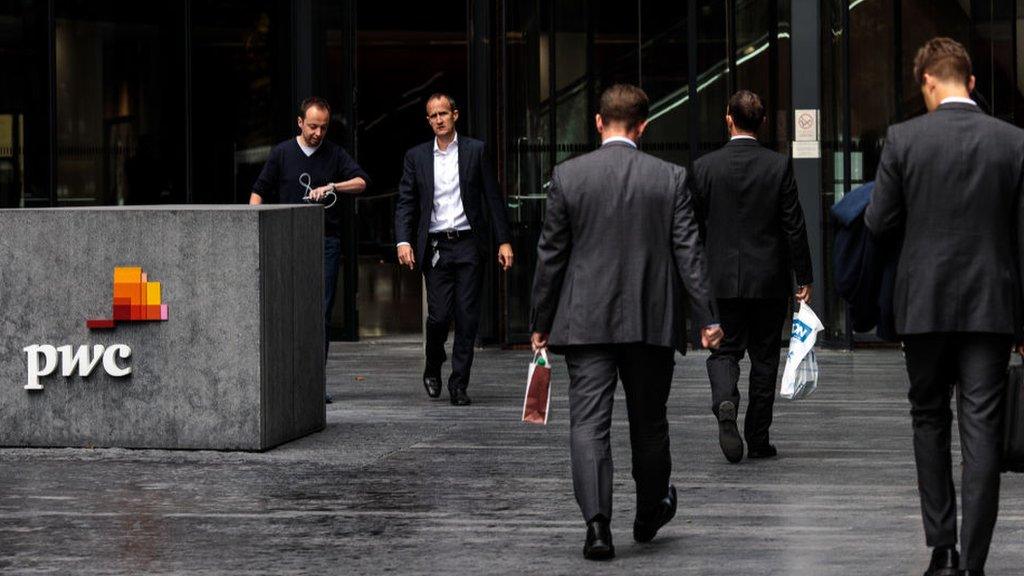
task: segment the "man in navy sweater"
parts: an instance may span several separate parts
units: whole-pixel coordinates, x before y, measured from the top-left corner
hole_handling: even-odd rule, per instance
[[[300,204],[308,200],[317,202],[322,201],[331,193],[359,194],[366,189],[370,178],[357,163],[338,145],[326,139],[330,118],[330,105],[322,98],[312,97],[303,101],[299,110],[297,121],[300,134],[275,146],[253,188],[249,204],[275,203]],[[341,257],[341,215],[340,206],[328,198],[325,212],[324,268],[325,280],[324,310],[326,327],[329,323]],[[329,344],[329,335],[325,339],[325,357]]]

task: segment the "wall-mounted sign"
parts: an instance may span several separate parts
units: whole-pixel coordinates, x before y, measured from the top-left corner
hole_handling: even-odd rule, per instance
[[[795,109],[794,134],[794,141],[819,141],[819,125],[818,121],[819,113],[818,109]]]
[[[817,141],[794,141],[792,144],[792,157],[795,159],[813,159],[820,158],[820,143]]]

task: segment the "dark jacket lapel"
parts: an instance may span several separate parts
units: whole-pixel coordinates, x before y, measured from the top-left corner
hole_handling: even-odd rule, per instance
[[[457,139],[458,156],[460,193],[465,201],[466,189],[466,183],[468,171],[469,153],[469,147],[463,145],[463,139]]]
[[[421,156],[422,168],[423,176],[424,180],[423,184],[424,190],[421,191],[421,196],[424,200],[423,204],[425,210],[432,210],[435,192],[434,187],[434,162],[433,151],[434,141],[430,140],[423,148],[423,152]],[[429,223],[430,212],[426,212]]]

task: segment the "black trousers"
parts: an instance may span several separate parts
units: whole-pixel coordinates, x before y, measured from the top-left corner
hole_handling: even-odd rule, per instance
[[[325,239],[324,248],[324,264],[325,286],[324,304],[325,324],[325,362],[329,351],[330,339],[330,322],[336,294],[336,287],[342,255],[341,237],[328,235]]]
[[[466,389],[469,382],[474,353],[474,345],[480,320],[480,293],[482,277],[482,263],[478,242],[471,236],[464,236],[458,239],[450,240],[444,238],[432,239],[426,254],[429,261],[422,264],[426,283],[427,298],[426,347],[426,374],[440,377],[442,365],[446,361],[445,344],[451,323],[454,316],[455,334],[452,349],[452,372],[448,382],[449,390]],[[436,253],[436,264],[431,262]]]
[[[980,570],[984,568],[998,512],[1000,481],[1000,458],[1005,380],[1013,338],[1006,335],[971,333],[947,333],[910,336],[904,338],[907,369],[910,382],[909,395],[913,425],[913,439],[923,520],[927,545],[932,547],[953,546],[957,544],[957,515],[951,451],[951,397],[956,391],[962,460],[962,504],[961,569]]]
[[[622,380],[627,406],[632,454],[632,475],[635,481],[638,514],[649,514],[667,494],[671,464],[666,403],[669,395],[674,366],[674,350],[645,344],[611,344],[565,347],[564,352],[569,374],[570,428],[570,444],[574,492],[584,518],[588,522],[600,514],[611,520],[613,475],[610,435],[614,394],[618,379]]]
[[[769,430],[772,420],[783,328],[789,311],[789,302],[787,298],[769,299],[718,299],[720,321],[725,335],[719,348],[711,352],[706,364],[712,391],[712,410],[717,417],[719,404],[730,400],[739,410],[740,398],[738,384],[740,373],[739,363],[746,353],[750,358],[751,366],[749,378],[748,401],[743,432],[748,445],[765,447],[769,442]]]

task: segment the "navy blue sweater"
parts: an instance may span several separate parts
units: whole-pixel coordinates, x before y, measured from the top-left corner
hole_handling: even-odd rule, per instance
[[[365,171],[338,145],[325,139],[317,150],[309,157],[303,152],[295,138],[279,143],[273,148],[265,165],[253,187],[253,191],[260,195],[266,203],[299,204],[306,202],[302,199],[307,193],[307,188],[303,184],[303,174],[309,174],[309,186],[313,189],[332,183],[339,183],[360,176],[369,184],[369,178]],[[325,235],[339,235],[341,231],[341,204],[336,202],[332,208],[325,210]]]

